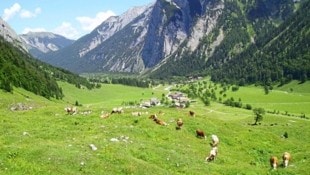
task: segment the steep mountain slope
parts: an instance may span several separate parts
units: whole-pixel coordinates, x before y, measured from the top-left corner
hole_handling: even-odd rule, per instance
[[[212,79],[215,81],[222,81],[224,80],[233,83],[239,83],[239,84],[260,82],[267,85],[274,81],[280,81],[284,83],[293,79],[299,80],[303,82],[307,80],[310,76],[310,17],[309,13],[310,5],[310,1],[305,1],[298,11],[277,28],[275,28],[256,40],[256,43],[251,45],[249,48],[233,59],[217,69],[212,71]]]
[[[25,44],[26,44],[29,51],[32,55],[36,57],[40,57],[43,54],[50,52],[56,51],[65,47],[72,44],[75,40],[71,40],[59,35],[48,32],[31,32],[26,34],[20,35],[20,36]]]
[[[12,91],[13,86],[17,87],[21,87],[36,94],[43,96],[47,98],[53,97],[58,98],[62,98],[63,95],[61,90],[56,83],[55,79],[51,78],[49,74],[43,70],[41,66],[37,61],[33,59],[28,55],[22,52],[0,37],[0,89],[3,89],[9,92]]]
[[[0,16],[0,36],[1,36],[7,41],[13,44],[13,45],[17,47],[21,50],[25,52],[27,52],[27,48],[25,44],[22,41],[22,40],[10,26],[8,23],[6,23]]]
[[[115,30],[104,26],[111,26],[108,20],[98,27],[95,31],[79,40],[69,50],[68,48],[44,58],[43,60],[55,65],[77,72],[91,72],[104,71],[127,72],[140,72],[152,68],[161,62],[167,57],[176,52],[183,42],[187,40],[193,31],[193,26],[198,25],[197,27],[204,25],[208,22],[213,23],[199,31],[195,31],[194,36],[188,45],[193,50],[197,47],[199,39],[204,36],[204,32],[210,32],[219,15],[223,5],[222,1],[218,0],[171,1],[159,0],[154,4],[143,8],[142,13],[134,18],[125,26],[116,32],[113,32]],[[83,43],[89,40],[97,41],[96,37],[93,37],[94,33],[98,33],[97,30],[104,27],[109,34],[112,31],[112,35],[102,42],[98,42],[90,47],[84,48]],[[206,14],[207,9],[211,8],[212,14]],[[197,24],[197,20],[202,16],[204,17]],[[88,51],[86,54],[80,50]]]
[[[219,0],[158,0],[152,5],[143,7],[135,13],[130,11],[119,17],[113,17],[103,23],[91,33],[83,37],[69,47],[48,55],[42,59],[52,64],[78,73],[87,72],[131,72],[138,73],[156,78],[166,78],[170,76],[181,76],[193,74],[209,73],[220,68],[226,63],[234,59],[239,55],[255,45],[258,45],[264,41],[266,35],[275,30],[294,13],[299,4],[305,1],[279,0],[274,1],[262,0],[229,0],[225,1]]]
[[[91,84],[84,78],[80,77],[65,70],[53,67],[34,58],[23,49],[20,41],[18,36],[12,28],[6,23],[2,21],[1,27],[1,32],[5,33],[4,37],[0,34],[0,89],[10,92],[13,90],[13,87],[20,87],[24,89],[47,98],[55,98],[59,99],[63,97],[62,89],[58,85],[56,81],[57,80],[65,81],[74,84],[78,87],[84,86],[90,89],[95,86]]]
[[[77,87],[85,86],[89,89],[93,88],[95,85],[90,84],[86,79],[65,70],[53,67],[34,58],[15,47],[10,43],[6,41],[0,35],[0,89],[2,89],[9,92],[12,91],[13,87],[20,87],[32,92],[36,94],[47,98],[51,98],[53,97],[58,99],[63,97],[62,91],[56,82],[56,80],[63,81],[73,84]]]
[[[287,0],[278,2],[262,0],[253,0],[251,1],[225,1],[219,16],[213,25],[209,21],[201,26],[212,26],[211,31],[203,33],[203,34],[199,39],[196,49],[192,49],[187,45],[191,42],[184,42],[184,47],[180,47],[177,52],[170,57],[165,64],[159,66],[159,68],[149,74],[155,78],[165,78],[169,75],[175,75],[182,76],[190,74],[200,74],[207,68],[208,71],[213,70],[242,52],[264,34],[274,29],[293,13],[294,7],[293,1]],[[256,10],[262,8],[264,9],[264,15],[260,16],[255,14],[261,14]],[[209,8],[207,11],[210,15],[214,14],[211,9],[218,9],[216,8]],[[192,30],[196,31],[202,28],[197,25]],[[195,31],[190,37],[196,36],[195,35]],[[199,18],[197,24],[199,24]]]
[[[119,45],[114,44],[112,39],[110,38],[121,31],[130,23],[138,17],[138,16],[143,14],[150,9],[150,6],[145,6],[141,7],[136,7],[129,10],[120,16],[111,17],[105,21],[93,31],[89,34],[79,39],[75,43],[68,47],[57,52],[49,54],[41,58],[42,60],[57,66],[62,67],[75,72],[94,72],[101,71],[103,66],[108,62],[104,60],[103,55],[98,56],[98,49],[99,51],[107,46],[110,49],[105,49],[112,52],[115,54],[121,53]],[[112,41],[112,45],[102,44],[109,41]],[[130,31],[129,33],[125,33],[125,36],[130,35]],[[124,49],[128,46],[123,46]],[[139,35],[135,35],[136,38]],[[139,25],[144,25],[143,23]]]

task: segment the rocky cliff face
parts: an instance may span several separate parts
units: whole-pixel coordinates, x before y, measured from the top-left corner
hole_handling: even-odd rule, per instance
[[[22,40],[10,26],[9,24],[4,21],[4,20],[0,18],[0,36],[1,36],[7,41],[11,43],[16,47],[17,47],[21,50],[28,52],[26,46],[22,41]]]
[[[43,60],[58,66],[66,68],[75,72],[96,72],[101,71],[124,72],[131,72],[140,73],[146,70],[151,69],[163,62],[177,51],[181,47],[189,48],[192,52],[197,49],[200,39],[211,32],[216,23],[218,17],[224,7],[224,3],[219,0],[157,0],[155,3],[144,7],[139,7],[132,9],[120,16],[110,18],[104,22],[91,33],[83,37],[67,49],[62,50],[55,54],[44,57]]]

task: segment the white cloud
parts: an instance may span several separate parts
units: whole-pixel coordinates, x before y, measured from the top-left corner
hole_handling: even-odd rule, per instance
[[[24,29],[22,33],[25,34],[29,33],[30,32],[44,32],[48,31],[44,28],[30,28],[28,27]]]
[[[113,11],[109,10],[105,12],[101,12],[97,13],[95,17],[94,18],[88,17],[77,17],[76,20],[79,21],[82,26],[82,29],[86,31],[91,31],[101,24],[104,21],[110,17],[116,15]]]
[[[16,3],[11,6],[11,7],[4,9],[3,18],[6,22],[7,21],[12,18],[17,14],[19,14],[21,18],[31,18],[35,17],[41,13],[42,11],[40,7],[39,9],[39,7],[34,10],[34,12],[28,11],[30,10],[22,9],[22,8],[20,4]]]
[[[14,4],[9,8],[4,9],[3,19],[6,21],[7,21],[18,13],[20,12],[21,8],[21,6],[17,3]]]
[[[31,18],[35,17],[39,14],[40,14],[42,10],[40,9],[42,8],[36,8],[34,12],[29,11],[24,9],[20,12],[20,17],[23,18]]]
[[[80,34],[71,24],[72,23],[64,22],[59,26],[57,27],[53,30],[52,31],[53,33],[61,35],[71,39],[76,39],[78,38]]]

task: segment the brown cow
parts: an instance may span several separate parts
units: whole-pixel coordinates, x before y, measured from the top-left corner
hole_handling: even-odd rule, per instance
[[[189,111],[189,115],[192,117],[195,117],[195,112],[193,111]]]
[[[153,119],[153,120],[158,117],[157,116],[156,114],[151,114],[153,115],[150,115],[149,119]]]
[[[206,140],[206,136],[203,130],[197,129],[196,132],[196,136],[199,138],[205,138]]]
[[[67,114],[73,115],[77,113],[77,108],[75,107],[67,107],[63,109],[67,112]]]
[[[278,158],[276,156],[272,156],[270,159],[270,164],[273,169],[276,169],[278,165]]]
[[[167,123],[157,118],[152,119],[158,124],[163,126],[167,126]]]
[[[160,125],[165,126],[167,125],[167,123],[159,119],[156,114],[151,114],[153,115],[149,115],[151,116],[148,118],[153,119],[154,122]]]
[[[183,122],[181,118],[180,118],[176,121],[177,125],[176,129],[181,129],[182,125],[183,127]]]
[[[283,165],[285,168],[288,167],[288,164],[291,159],[291,157],[290,153],[286,152],[285,151],[282,157],[283,161]]]

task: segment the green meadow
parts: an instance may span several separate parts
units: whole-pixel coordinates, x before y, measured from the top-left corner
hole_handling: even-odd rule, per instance
[[[59,82],[65,95],[63,100],[48,100],[21,89],[14,89],[13,93],[0,92],[0,174],[24,175],[49,174],[55,175],[138,174],[146,175],[153,174],[192,174],[229,175],[242,174],[246,175],[279,174],[303,175],[309,174],[310,154],[310,83],[299,84],[294,82],[281,87],[276,87],[266,95],[261,87],[250,86],[240,87],[238,91],[226,91],[227,98],[241,99],[243,104],[249,104],[254,108],[261,107],[268,111],[259,125],[254,126],[254,114],[252,110],[226,106],[220,103],[212,101],[210,105],[206,106],[197,98],[188,108],[180,109],[160,106],[144,109],[134,106],[125,105],[131,102],[139,103],[154,97],[161,99],[163,95],[168,93],[167,86],[163,85],[147,89],[120,85],[102,84],[102,88],[93,90],[83,89],[78,89],[74,86],[63,82]],[[285,150],[293,156],[288,168],[284,168],[280,165],[277,170],[271,170],[269,163],[270,156],[276,156],[280,159]],[[211,149],[211,134],[216,134],[220,140],[218,157],[212,162],[205,162],[205,158]],[[110,113],[113,107],[123,107],[124,113],[111,115],[105,119],[100,118],[101,113]],[[79,106],[77,115],[69,115],[64,111],[65,107],[74,106],[77,102]],[[170,125],[160,126],[148,118],[153,113]],[[195,129],[203,129],[208,139],[196,138]],[[176,122],[177,118],[182,118],[184,122],[182,129],[176,131]],[[18,104],[28,107],[28,110],[13,111],[10,109]],[[195,111],[196,116],[191,118],[188,114],[190,110]],[[141,112],[142,116],[133,116],[131,112]],[[84,111],[92,111],[87,115],[80,114]],[[91,144],[95,145],[96,149],[92,151]],[[283,134],[287,133],[288,137],[284,139]],[[306,118],[298,117],[303,113]]]

